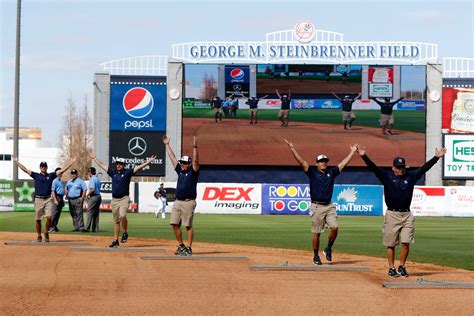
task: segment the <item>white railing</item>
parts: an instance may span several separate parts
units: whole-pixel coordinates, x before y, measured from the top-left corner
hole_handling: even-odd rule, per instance
[[[148,56],[141,56],[118,59],[99,64],[104,72],[107,72],[112,75],[150,75],[167,76],[167,70],[168,56],[158,55],[152,55]]]
[[[443,78],[474,78],[474,58],[445,57],[447,58],[443,58]]]

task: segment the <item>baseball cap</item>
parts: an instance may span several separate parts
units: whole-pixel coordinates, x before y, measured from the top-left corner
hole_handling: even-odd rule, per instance
[[[47,162],[43,161],[40,162],[40,167],[48,167]]]
[[[394,158],[393,162],[393,166],[400,168],[402,168],[406,166],[406,162],[404,158],[402,157],[398,157]]]
[[[90,167],[88,170],[89,172],[95,174],[96,172],[96,168],[94,167]]]
[[[72,169],[70,173],[73,174],[78,174],[78,171],[76,169]]]
[[[115,162],[117,164],[125,164],[125,159],[123,158],[117,158]]]
[[[345,95],[346,100],[348,97],[349,99],[349,95]]]
[[[284,96],[283,94],[283,98],[287,98],[287,97],[286,93]]]
[[[179,160],[179,162],[186,163],[191,163],[192,160],[191,157],[187,156],[182,156]]]
[[[316,159],[316,162],[324,162],[322,161],[328,162],[329,160],[329,158],[325,155],[318,155]]]

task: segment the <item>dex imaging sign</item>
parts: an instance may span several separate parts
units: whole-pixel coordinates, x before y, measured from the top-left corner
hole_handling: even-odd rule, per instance
[[[443,172],[443,178],[448,179],[474,179],[474,134],[465,135],[455,134],[444,134],[444,146],[448,150],[444,157]]]

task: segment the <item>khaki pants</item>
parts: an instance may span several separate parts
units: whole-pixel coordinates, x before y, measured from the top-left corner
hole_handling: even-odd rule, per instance
[[[41,220],[43,216],[44,215],[48,217],[52,216],[52,213],[55,205],[51,197],[50,197],[46,199],[36,198],[34,199],[35,215],[35,220]]]
[[[337,228],[338,226],[336,210],[336,206],[334,204],[324,205],[313,203],[311,203],[311,209],[312,213],[311,217],[312,223],[311,229],[312,233],[323,233],[325,226],[332,228]]]
[[[181,226],[182,225],[186,227],[192,227],[193,224],[194,210],[196,206],[196,200],[188,200],[184,201],[176,200],[173,205],[171,213],[170,224],[173,225],[177,225]]]
[[[394,123],[394,119],[393,115],[394,114],[390,115],[381,114],[380,119],[380,126],[382,127],[387,125],[388,124],[393,125]]]
[[[353,111],[347,112],[349,111],[342,111],[342,115],[343,121],[349,121],[351,119],[355,119],[356,117]]]
[[[385,246],[390,247],[394,247],[400,243],[414,243],[414,230],[415,218],[411,212],[396,212],[387,210],[384,219],[384,235],[383,242]]]
[[[283,118],[284,119],[288,119],[289,115],[289,111],[291,110],[280,110],[279,113],[278,117],[281,119]]]
[[[125,217],[126,217],[130,202],[130,200],[129,196],[125,196],[121,198],[112,198],[111,207],[114,220],[115,223],[120,223],[121,219]]]

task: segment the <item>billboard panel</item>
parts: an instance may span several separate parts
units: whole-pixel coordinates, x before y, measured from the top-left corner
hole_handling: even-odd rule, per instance
[[[446,133],[474,133],[474,89],[452,87],[443,87],[442,98],[442,130]]]
[[[165,176],[165,147],[161,139],[165,132],[134,132],[112,131],[110,133],[110,151],[109,155],[110,159],[109,164],[114,164],[117,158],[124,158],[126,162],[126,168],[133,168],[141,164],[154,154],[158,157],[150,164],[143,169],[137,174],[140,176]]]
[[[111,76],[110,91],[110,130],[131,131],[166,131],[166,77],[161,77]]]
[[[14,185],[13,181],[9,180],[0,180],[0,211],[11,211],[13,210],[14,200]]]
[[[261,200],[262,196],[261,192],[262,184],[250,184],[214,183],[198,183],[197,190],[197,202],[196,212],[201,213],[232,214],[261,214]]]
[[[474,134],[443,134],[443,142],[444,146],[447,150],[443,160],[443,179],[474,179]]]

